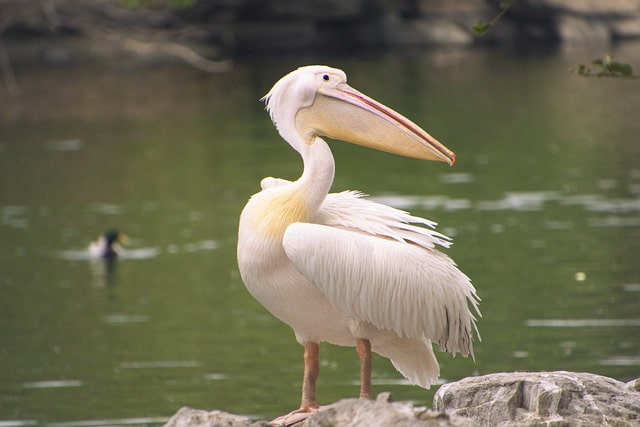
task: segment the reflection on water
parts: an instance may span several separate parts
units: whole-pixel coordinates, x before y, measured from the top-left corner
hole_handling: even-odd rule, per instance
[[[33,426],[38,425],[38,422],[34,420],[5,420],[0,422],[0,426],[5,427],[12,427],[29,426]]]
[[[175,368],[193,368],[202,366],[199,362],[190,360],[186,361],[156,361],[134,362],[124,362],[120,364],[120,369],[152,369]]]
[[[26,207],[24,206],[16,206],[6,205],[1,208],[0,215],[0,223],[4,226],[19,229],[28,227],[28,222],[26,218],[25,219]]]
[[[629,283],[631,284],[627,284],[623,285],[623,289],[628,292],[640,292],[640,283]]]
[[[144,248],[128,249],[123,249],[118,254],[118,258],[125,259],[136,259],[140,260],[145,259],[150,259],[156,257],[161,253],[161,249],[156,247],[142,247]],[[79,261],[90,260],[99,262],[103,260],[97,259],[86,249],[82,250],[74,249],[68,250],[58,251],[54,253],[55,256],[68,261]]]
[[[40,389],[47,388],[52,388],[75,387],[79,387],[83,385],[82,381],[76,380],[52,380],[48,381],[43,381],[29,382],[22,384],[26,388],[36,388]]]
[[[136,315],[120,313],[115,314],[109,314],[104,316],[104,322],[110,324],[118,324],[141,323],[150,322],[150,317],[146,315]]]
[[[506,192],[500,200],[478,200],[474,202],[466,199],[453,199],[443,195],[418,196],[398,195],[390,195],[372,198],[381,203],[388,204],[400,209],[442,209],[447,211],[467,209],[492,210],[542,211],[547,203],[553,202],[568,206],[579,206],[587,211],[596,212],[623,213],[630,213],[634,212],[640,214],[640,199],[636,198],[620,199],[606,199],[602,194],[565,195],[555,191],[542,191],[538,192]],[[640,217],[627,219],[639,219]]]
[[[164,250],[159,247],[152,247],[130,248],[122,249],[118,254],[118,258],[125,260],[142,260],[154,258],[164,253],[176,254],[182,252],[188,252],[211,251],[217,249],[219,245],[215,240],[202,240],[181,245],[169,244]],[[70,261],[81,261],[85,260],[102,261],[94,259],[87,250],[81,250],[73,249],[69,250],[59,251],[55,252],[55,256]]]
[[[66,140],[54,140],[46,142],[46,147],[48,150],[62,152],[67,152],[80,150],[83,146],[83,141],[76,139],[68,139]]]
[[[278,77],[303,62],[325,62],[347,69],[352,85],[408,115],[455,150],[460,161],[452,168],[333,143],[337,169],[334,190],[362,190],[376,200],[439,222],[438,230],[456,239],[449,253],[472,279],[482,299],[481,342],[476,345],[476,361],[439,355],[443,381],[498,371],[563,369],[593,372],[629,381],[640,370],[640,263],[640,149],[638,144],[640,99],[627,81],[583,79],[565,72],[572,65],[586,61],[581,57],[542,55],[508,57],[507,53],[470,51],[457,54],[447,66],[433,62],[429,53],[406,56],[254,59],[238,63],[232,73],[211,76],[179,66],[126,70],[90,66],[45,70],[26,66],[19,72],[23,94],[0,111],[0,426],[159,425],[182,406],[225,410],[268,419],[298,406],[302,356],[291,331],[272,317],[247,294],[237,271],[235,252],[238,215],[265,175],[293,179],[301,172],[300,158],[281,142],[258,100]],[[353,349],[321,346],[320,403],[358,395],[358,364]],[[435,387],[428,391],[409,385],[384,358],[374,359],[374,392],[391,391],[395,398],[429,406]],[[110,270],[102,260],[91,260],[85,245],[113,224],[134,238]]]
[[[634,367],[640,366],[640,357],[627,357],[621,356],[619,357],[612,357],[604,359],[599,362],[601,365],[610,366],[636,366]]]
[[[597,327],[640,327],[640,319],[532,319],[526,321],[526,326],[533,327],[568,327],[572,328]]]

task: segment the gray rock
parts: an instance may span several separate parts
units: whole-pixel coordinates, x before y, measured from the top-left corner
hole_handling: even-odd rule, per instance
[[[566,44],[608,44],[611,40],[611,34],[608,26],[605,22],[587,19],[569,15],[561,15],[556,21],[556,29],[557,35],[562,42]]]
[[[638,0],[609,0],[605,1],[599,0],[524,0],[522,7],[526,7],[540,9],[546,9],[554,13],[568,13],[574,15],[578,15],[608,19],[626,17],[637,17],[639,4]]]
[[[376,400],[344,399],[294,425],[302,427],[323,427],[394,426],[398,427],[421,426],[464,426],[519,427],[548,426],[559,427],[608,425],[621,427],[640,425],[640,378],[626,383],[594,374],[560,371],[556,372],[528,372],[500,373],[468,378],[441,386],[434,396],[434,411],[405,402],[392,402],[389,393],[381,393]],[[267,427],[269,423],[219,411],[207,411],[183,408],[168,421],[165,427]]]
[[[441,386],[434,396],[434,409],[448,414],[472,418],[481,425],[494,426],[538,426],[542,425],[565,426],[600,425],[623,426],[640,425],[640,392],[638,392],[639,379],[626,384],[613,379],[593,374],[560,371],[556,372],[531,372],[499,373],[476,377],[471,377]]]
[[[374,400],[352,399],[342,400],[310,417],[302,423],[302,427],[349,427],[362,426],[372,427],[381,426],[408,427],[412,426],[435,427],[446,427],[450,426],[469,427],[478,426],[473,420],[455,415],[447,415],[429,410],[424,407],[414,407],[411,403],[403,402],[392,402],[389,393],[382,393]]]
[[[219,50],[228,54],[280,50],[297,50],[321,48],[380,48],[447,46],[460,47],[483,43],[516,44],[522,41],[573,45],[606,44],[616,40],[640,40],[640,0],[518,0],[485,36],[476,36],[471,29],[479,21],[489,22],[500,13],[499,1],[477,0],[373,0],[199,0],[185,8],[155,7],[169,2],[149,2],[149,7],[125,7],[122,0],[50,0],[44,1],[0,0],[0,33],[3,37],[26,34],[46,36],[51,34],[84,36],[94,40],[101,39],[112,40],[112,36],[105,38],[106,34],[148,41],[167,41],[195,45],[207,56],[218,56]],[[69,61],[66,57],[55,61]]]
[[[320,411],[303,421],[293,423],[297,427],[372,427],[381,426],[408,427],[412,426],[431,427],[475,427],[479,425],[472,420],[460,416],[437,413],[424,407],[414,407],[411,403],[401,402],[392,402],[389,393],[381,393],[376,400],[350,399],[342,400]],[[264,421],[253,421],[246,417],[231,414],[220,411],[210,411],[198,410],[185,407],[179,410],[167,423],[164,427],[265,427],[273,425]]]
[[[164,427],[266,427],[271,424],[263,421],[254,422],[248,418],[216,410],[212,411],[199,410],[185,407],[183,407],[166,423]]]
[[[268,13],[276,18],[301,19],[311,19],[321,21],[342,21],[355,19],[363,14],[365,7],[365,2],[361,0],[314,0],[310,1],[288,0],[270,0],[267,4]]]
[[[611,23],[611,34],[613,39],[615,40],[636,39],[640,39],[640,19],[637,18],[633,19],[624,19],[613,21]]]
[[[631,391],[640,392],[640,378],[639,378],[632,380],[627,383],[626,384],[626,385]]]

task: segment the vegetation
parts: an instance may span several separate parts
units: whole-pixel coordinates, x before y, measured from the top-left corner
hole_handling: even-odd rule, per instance
[[[506,12],[512,5],[516,0],[504,0],[500,2],[501,10],[499,14],[494,17],[488,24],[482,21],[478,21],[472,28],[472,29],[475,34],[482,35],[486,33]]]
[[[606,54],[604,58],[598,58],[592,61],[592,65],[595,65],[595,70],[586,65],[582,64],[576,69],[572,69],[572,71],[579,75],[586,77],[603,77],[626,78],[640,78],[640,75],[635,75],[630,64],[613,61],[612,56]]]
[[[595,70],[586,65],[582,64],[577,68],[573,68],[570,70],[581,76],[588,77],[599,77],[628,78],[635,79],[640,78],[640,75],[635,75],[630,64],[613,61],[612,55],[605,55],[604,58],[598,58],[592,61],[592,65],[595,65]],[[501,10],[488,24],[480,20],[472,27],[472,31],[476,34],[483,35],[502,17],[513,4],[516,0],[504,0],[500,2]]]

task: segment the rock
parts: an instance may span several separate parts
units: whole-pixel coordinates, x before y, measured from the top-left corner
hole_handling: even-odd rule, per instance
[[[350,399],[342,400],[296,424],[301,427],[325,427],[394,426],[398,427],[421,426],[464,426],[529,427],[548,426],[559,427],[608,425],[621,427],[640,425],[640,378],[626,383],[594,374],[560,371],[556,372],[526,372],[500,373],[468,378],[441,386],[434,396],[434,411],[405,402],[392,402],[389,393],[381,393],[376,400]],[[249,418],[218,411],[207,411],[183,408],[168,421],[165,427],[264,427],[272,425],[264,421],[253,421]]]
[[[219,56],[218,51],[226,54],[281,50],[422,47],[438,46],[461,47],[483,43],[503,45],[534,42],[575,45],[640,39],[640,0],[518,0],[496,23],[486,35],[476,36],[471,29],[478,21],[491,22],[502,10],[499,1],[475,0],[397,0],[393,1],[337,0],[195,0],[183,8],[167,7],[172,1],[74,0],[0,0],[0,34],[4,37],[44,37],[54,35],[112,40],[115,35],[147,42],[167,42],[198,46],[198,50],[206,49],[206,56]],[[125,7],[134,3],[147,6]]]
[[[414,46],[445,45],[456,45],[461,46],[473,44],[473,37],[470,31],[466,30],[455,23],[444,20],[422,19],[415,20],[404,20],[400,25],[396,25],[387,35],[387,44],[392,45]]]
[[[626,384],[627,386],[631,391],[640,392],[640,378],[637,378],[637,379],[630,381],[627,383]]]
[[[381,393],[376,400],[350,399],[342,400],[316,413],[305,420],[293,425],[301,427],[358,427],[383,426],[408,427],[412,426],[433,427],[474,427],[479,425],[472,420],[460,416],[437,413],[424,407],[414,407],[411,403],[401,402],[392,402],[389,393]],[[273,425],[264,421],[253,421],[246,417],[231,414],[220,411],[210,411],[198,410],[185,407],[179,410],[163,427],[264,427]]]
[[[261,22],[240,23],[235,26],[233,32],[233,43],[240,52],[255,50],[261,51],[280,50],[289,50],[302,49],[308,47],[316,47],[320,44],[318,31],[316,26],[312,21],[295,20],[281,21],[276,25],[272,22],[265,21]]]
[[[551,425],[563,426],[602,425],[623,426],[640,425],[640,393],[638,387],[639,379],[626,384],[613,379],[593,374],[559,371],[557,372],[531,372],[499,373],[476,377],[471,377],[441,386],[434,396],[434,409],[448,414],[472,418],[481,425],[502,426],[528,426]]]
[[[546,9],[554,13],[568,13],[574,15],[578,15],[608,19],[616,18],[638,16],[638,0],[609,0],[605,1],[599,0],[574,0],[570,1],[562,0],[524,0],[522,7],[528,7],[532,9]]]
[[[566,44],[608,44],[611,40],[611,35],[608,25],[600,21],[591,20],[569,15],[561,15],[556,22],[556,31],[560,41]]]
[[[407,427],[413,426],[436,427],[446,427],[451,426],[470,427],[479,425],[470,419],[455,415],[447,415],[429,410],[424,407],[414,407],[411,403],[401,402],[392,402],[389,393],[381,393],[375,400],[353,399],[342,400],[310,417],[302,423],[301,427],[327,427],[382,426]]]
[[[270,0],[267,5],[268,13],[278,19],[282,18],[293,19],[309,19],[321,21],[337,22],[356,19],[363,14],[365,7],[365,2],[361,0],[311,0],[304,1],[294,0]]]
[[[165,427],[266,427],[271,424],[263,421],[254,422],[248,418],[216,410],[212,412],[183,407],[165,424]]]
[[[613,39],[615,40],[636,39],[640,39],[640,19],[622,19],[611,22],[611,34]]]

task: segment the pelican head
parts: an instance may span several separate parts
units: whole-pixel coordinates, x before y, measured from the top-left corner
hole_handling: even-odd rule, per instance
[[[453,166],[456,160],[455,154],[420,127],[399,113],[358,91],[347,84],[346,74],[341,70],[327,66],[313,65],[299,68],[281,78],[263,99],[271,118],[282,137],[290,143],[299,153],[304,147],[313,145],[317,137],[325,136],[396,154],[419,159],[443,161]]]

